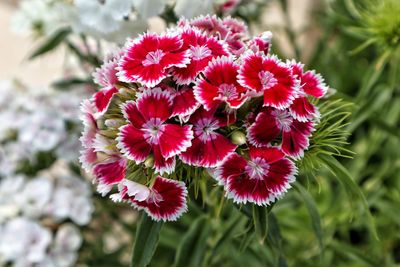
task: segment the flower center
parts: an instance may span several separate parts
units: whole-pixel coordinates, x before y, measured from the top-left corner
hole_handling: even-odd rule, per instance
[[[200,60],[207,57],[211,56],[212,53],[210,49],[205,45],[202,46],[198,45],[196,46],[191,46],[190,48],[190,52],[194,60]]]
[[[216,135],[215,130],[219,129],[218,121],[214,119],[208,118],[204,118],[196,122],[194,129],[196,137],[197,136],[204,142],[215,139]]]
[[[218,99],[223,100],[230,100],[238,97],[238,94],[236,88],[233,84],[221,84],[218,88],[218,92],[219,94]]]
[[[293,122],[293,119],[291,115],[287,111],[283,110],[274,110],[272,113],[272,114],[275,118],[278,124],[278,129],[279,127],[282,131],[286,132],[290,131],[290,128]]]
[[[146,56],[145,60],[143,60],[142,65],[146,67],[155,64],[159,64],[161,60],[165,54],[162,50],[158,49],[155,51],[149,52]]]
[[[146,141],[150,144],[155,144],[156,146],[159,142],[159,138],[163,130],[163,125],[161,119],[157,118],[152,118],[144,124],[142,126],[142,130],[144,133],[144,137]]]
[[[264,159],[257,157],[259,158],[252,159],[254,160],[248,162],[247,167],[246,165],[245,170],[249,177],[252,179],[262,180],[264,176],[265,176],[268,174],[270,166]]]
[[[265,90],[269,89],[273,87],[277,84],[278,81],[277,80],[271,72],[267,71],[260,71],[258,74],[258,76],[260,80],[261,84],[263,88],[263,90]]]
[[[159,193],[154,190],[151,190],[151,191],[147,199],[146,200],[147,203],[153,203],[157,206],[159,205],[157,204],[161,202],[164,201],[163,197]]]

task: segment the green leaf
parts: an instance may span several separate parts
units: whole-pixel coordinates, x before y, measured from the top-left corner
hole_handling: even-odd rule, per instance
[[[54,49],[62,43],[71,32],[71,28],[62,28],[56,32],[51,36],[35,50],[32,53],[29,58],[31,60],[41,55],[45,54]]]
[[[195,220],[187,232],[178,246],[177,251],[175,257],[174,267],[185,267],[187,266],[196,267],[200,266],[201,263],[204,258],[204,256],[207,244],[207,239],[209,235],[210,229],[210,225],[208,221],[206,216],[201,216]]]
[[[310,216],[312,224],[312,226],[318,240],[319,245],[321,250],[322,251],[324,247],[323,240],[323,234],[321,220],[316,204],[314,200],[310,194],[307,191],[300,183],[297,182],[293,184],[295,189],[296,189],[299,194],[303,199]]]
[[[376,260],[372,258],[371,257],[368,253],[365,253],[365,251],[359,250],[357,247],[351,246],[343,242],[340,242],[333,240],[329,246],[341,254],[348,257],[350,259],[357,262],[362,262],[366,263],[370,266],[379,266],[381,265],[381,261]]]
[[[210,255],[210,259],[213,259],[224,246],[227,242],[233,238],[234,232],[234,231],[238,225],[241,218],[240,216],[236,216],[238,217],[234,217],[226,228],[222,233],[221,235],[215,244],[212,250]]]
[[[258,237],[258,241],[262,244],[263,244],[268,232],[268,212],[267,208],[263,206],[253,205],[253,220],[255,231]]]
[[[52,83],[52,86],[56,89],[62,90],[66,90],[71,89],[71,87],[88,84],[93,84],[93,82],[92,81],[88,79],[71,78],[69,79],[63,79]]]
[[[137,229],[132,258],[131,267],[145,267],[149,264],[157,246],[159,237],[159,234],[163,224],[163,222],[157,222],[153,220],[148,216],[144,213],[143,213]]]
[[[276,250],[281,251],[282,247],[282,239],[280,229],[276,216],[271,212],[268,217],[268,226],[269,224],[268,236],[267,240],[271,245],[272,248],[273,246]]]
[[[374,237],[378,240],[379,239],[375,225],[374,218],[370,212],[368,203],[363,193],[360,188],[357,184],[352,178],[350,174],[346,168],[338,161],[332,156],[328,155],[320,155],[320,158],[323,162],[329,169],[334,175],[346,190],[348,194],[355,198],[359,199],[364,207],[367,218],[367,223],[370,231]]]

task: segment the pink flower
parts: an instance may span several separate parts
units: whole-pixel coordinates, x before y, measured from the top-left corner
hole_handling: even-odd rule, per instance
[[[128,101],[123,106],[123,111],[125,119],[130,123],[121,127],[117,139],[118,143],[117,146],[128,159],[133,160],[137,163],[141,163],[152,153],[154,157],[154,166],[156,171],[160,173],[166,172],[171,173],[175,167],[175,156],[186,150],[191,144],[193,137],[192,126],[183,126],[171,123],[166,123],[167,120],[171,118],[173,109],[173,98],[168,91],[163,91],[159,88],[144,90],[138,97],[136,101]]]
[[[264,32],[260,35],[251,39],[249,43],[248,42],[248,47],[255,53],[261,52],[262,53],[266,55],[268,55],[271,48],[272,42],[272,33],[269,31],[265,31],[267,32]]]
[[[134,200],[139,201],[143,201],[147,199],[149,197],[150,193],[150,189],[144,185],[141,184],[130,180],[124,179],[118,184],[118,192],[111,195],[110,196],[111,199],[115,202],[120,202],[126,199]]]
[[[214,109],[222,103],[226,103],[230,108],[237,109],[248,99],[244,96],[247,90],[238,83],[237,78],[239,66],[230,59],[226,57],[220,57],[211,61],[204,71],[204,77],[198,79],[194,88],[194,93],[197,100],[199,102],[203,105],[206,110]]]
[[[135,207],[140,210],[144,210],[153,220],[160,221],[176,221],[183,213],[187,211],[187,206],[186,202],[187,190],[185,185],[183,182],[167,179],[157,175],[153,185],[149,189],[149,195],[145,200],[141,201],[137,199],[133,198],[128,198],[128,201]]]
[[[228,198],[232,198],[235,203],[245,203],[250,202],[259,205],[267,205],[279,198],[290,188],[290,184],[295,180],[296,168],[293,162],[285,158],[283,153],[277,148],[258,148],[250,147],[248,160],[237,154],[233,154],[216,170],[217,178],[224,186]]]
[[[224,14],[226,14],[230,13],[240,4],[241,0],[225,0],[221,5],[220,3],[219,10]]]
[[[208,64],[210,60],[216,57],[221,56],[228,56],[228,52],[226,47],[224,47],[223,43],[219,41],[213,37],[209,37],[199,31],[192,28],[185,28],[181,34],[181,37],[184,43],[181,50],[188,50],[190,55],[191,62],[184,68],[173,68],[173,74],[174,80],[179,84],[189,84],[195,80],[200,71],[203,71]]]
[[[97,164],[93,168],[93,173],[96,178],[96,180],[99,184],[107,186],[111,186],[117,184],[123,180],[126,174],[126,170],[127,160],[121,157],[117,156],[112,156],[107,159]]]
[[[257,115],[254,123],[248,128],[247,137],[251,144],[256,147],[267,147],[271,145],[270,143],[281,134],[282,136],[282,151],[287,155],[297,158],[302,156],[305,150],[309,145],[309,137],[313,130],[313,121],[302,122],[295,120],[287,110],[281,110],[265,109]]]
[[[259,54],[250,54],[244,58],[241,67],[239,76],[239,83],[243,86],[253,90],[253,95],[264,95],[264,106],[269,106],[281,109],[287,108],[294,101],[296,94],[296,81],[292,73],[291,68],[282,63],[275,57],[266,57]]]
[[[112,98],[114,94],[118,92],[118,90],[114,87],[113,87],[109,89],[102,89],[94,94],[93,97],[93,101],[97,109],[100,113],[102,113],[106,111]]]
[[[220,119],[219,119],[214,116],[215,111],[207,111],[202,108],[192,115],[189,121],[193,126],[194,134],[194,138],[192,141],[192,146],[187,149],[186,151],[181,153],[179,157],[185,163],[189,165],[209,168],[210,167],[215,167],[225,160],[228,156],[234,152],[237,146],[231,143],[229,139],[216,131],[227,123]]]
[[[160,83],[165,78],[168,76],[171,67],[184,67],[190,62],[189,55],[189,51],[185,50],[181,50],[183,42],[179,35],[159,35],[151,33],[146,33],[138,39],[127,43],[125,49],[125,53],[119,63],[119,68],[118,76],[120,81],[125,82],[138,82],[147,87],[153,87]]]
[[[93,147],[96,135],[99,131],[95,117],[96,109],[92,103],[88,100],[84,100],[81,105],[81,113],[82,111],[81,119],[83,123],[83,131],[80,140],[82,144],[83,148],[81,151],[81,155],[79,160],[85,170],[89,172],[91,168],[96,161],[97,157],[96,153]]]
[[[324,82],[324,80],[320,74],[315,73],[315,71],[311,71],[303,72],[303,64],[293,61],[289,61],[288,64],[292,69],[293,74],[299,81],[300,86],[298,98],[295,99],[290,107],[290,110],[294,118],[300,121],[305,121],[310,120],[318,116],[318,111],[316,107],[312,104],[308,100],[307,96],[311,96],[316,98],[320,98],[324,96],[328,89]]]
[[[193,88],[188,86],[178,86],[172,87],[165,84],[161,83],[159,87],[170,92],[173,98],[173,104],[172,117],[178,116],[181,121],[186,121],[191,114],[197,110],[200,105],[195,98]]]
[[[223,21],[215,15],[208,15],[204,16],[202,15],[189,21],[184,19],[181,19],[178,23],[178,27],[190,26],[194,27],[200,30],[210,36],[214,36],[221,40],[227,35],[229,30],[223,25]]]
[[[95,72],[93,74],[93,78],[94,82],[101,86],[100,92],[95,93],[93,97],[93,101],[99,113],[104,113],[108,106],[113,95],[118,91],[116,85],[118,82],[117,72],[118,62],[121,56],[119,52],[115,55],[111,55],[110,59],[106,60],[100,68],[96,68]]]

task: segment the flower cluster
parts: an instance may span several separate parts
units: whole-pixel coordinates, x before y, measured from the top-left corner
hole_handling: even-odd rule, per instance
[[[70,161],[74,161],[78,156],[77,152],[80,145],[77,140],[79,131],[79,113],[77,112],[82,95],[87,95],[85,92],[77,89],[74,94],[56,91],[49,88],[28,88],[22,85],[8,81],[2,81],[0,84],[0,119],[2,123],[0,126],[0,141],[2,145],[0,148],[0,176],[4,176],[12,174],[19,170],[24,161],[28,161],[33,164],[37,163],[36,157],[37,153],[51,153],[60,158]]]
[[[238,203],[250,202],[259,205],[267,205],[279,198],[285,193],[295,179],[296,171],[295,161],[302,157],[309,144],[309,139],[319,115],[317,108],[311,103],[309,99],[323,97],[327,90],[321,76],[313,71],[306,71],[301,63],[293,61],[283,62],[270,53],[272,33],[266,32],[249,39],[246,24],[231,18],[220,19],[215,16],[202,16],[191,20],[181,19],[177,26],[162,34],[146,33],[133,40],[128,40],[123,49],[107,60],[94,74],[94,79],[101,87],[100,91],[82,104],[82,119],[85,127],[81,139],[84,149],[80,158],[84,168],[93,173],[100,192],[107,195],[110,191],[112,200],[128,202],[138,209],[143,210],[155,220],[176,220],[186,209],[187,188],[179,175],[189,168],[205,168],[224,188],[227,197]]]
[[[0,181],[0,233],[2,237],[0,241],[0,265],[13,263],[13,266],[74,266],[77,258],[77,252],[82,242],[82,238],[78,226],[87,225],[91,219],[93,208],[91,197],[91,192],[89,184],[69,172],[66,164],[59,162],[53,166],[53,168],[39,173],[34,179],[22,175],[5,177]]]

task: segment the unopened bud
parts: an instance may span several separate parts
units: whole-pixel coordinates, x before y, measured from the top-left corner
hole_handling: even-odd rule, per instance
[[[145,161],[144,164],[146,168],[152,168],[154,165],[154,158],[153,156],[149,156]]]
[[[98,161],[101,162],[107,160],[109,157],[110,156],[105,153],[101,152],[97,152],[96,155]]]
[[[238,146],[245,144],[246,142],[246,137],[244,133],[240,131],[235,131],[231,136],[231,140],[233,144],[240,145]]]

